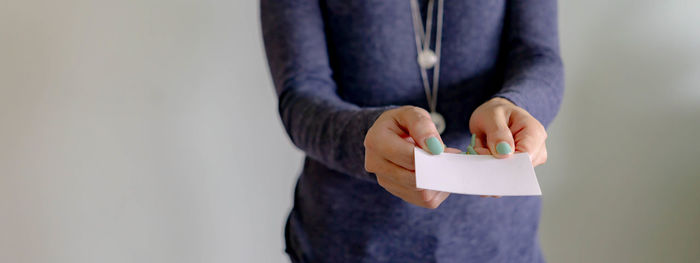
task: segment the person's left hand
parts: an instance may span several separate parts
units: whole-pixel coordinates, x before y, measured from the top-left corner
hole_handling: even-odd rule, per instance
[[[547,134],[542,124],[525,110],[517,106],[508,100],[503,98],[493,98],[480,106],[473,112],[469,122],[470,132],[476,137],[474,149],[478,154],[490,154],[498,158],[507,158],[515,152],[526,152],[530,154],[533,166],[537,166],[546,162],[547,158],[546,140]]]

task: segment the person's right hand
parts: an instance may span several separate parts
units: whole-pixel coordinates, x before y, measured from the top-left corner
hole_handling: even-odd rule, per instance
[[[426,208],[435,209],[450,195],[446,192],[421,189],[416,188],[414,157],[414,146],[418,146],[433,154],[440,154],[444,151],[456,153],[461,151],[450,148],[446,150],[438,132],[428,112],[422,108],[411,106],[404,106],[384,112],[379,116],[367,133],[364,141],[365,151],[365,169],[369,172],[376,174],[378,184],[392,194],[412,204]]]

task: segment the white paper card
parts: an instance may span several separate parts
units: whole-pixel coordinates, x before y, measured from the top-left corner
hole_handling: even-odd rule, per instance
[[[528,153],[518,153],[506,159],[498,159],[489,155],[472,155],[445,153],[438,155],[432,155],[417,147],[414,149],[417,188],[436,190],[454,193],[478,195],[521,196],[541,195],[541,191]]]

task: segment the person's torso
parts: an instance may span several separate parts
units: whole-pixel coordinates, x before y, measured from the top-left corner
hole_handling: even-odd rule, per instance
[[[353,177],[336,172],[307,157],[295,194],[295,206],[289,219],[289,241],[297,252],[304,253],[316,262],[540,262],[542,258],[537,243],[537,228],[541,201],[538,197],[506,197],[498,199],[453,194],[436,210],[425,209],[409,204],[387,192],[375,183],[357,180]],[[428,108],[419,68],[409,0],[321,0],[325,24],[329,58],[339,95],[345,100],[360,106],[413,105]],[[442,137],[448,146],[465,149],[469,135],[468,120],[472,111],[499,90],[502,83],[501,39],[506,6],[504,0],[445,0],[437,110],[447,119],[447,128]],[[426,1],[419,1],[425,20]],[[435,27],[431,46],[435,44]],[[432,69],[428,73],[432,84]]]

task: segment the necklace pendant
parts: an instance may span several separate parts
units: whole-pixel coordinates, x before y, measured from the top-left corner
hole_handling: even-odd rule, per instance
[[[441,134],[443,133],[446,127],[446,122],[444,118],[440,113],[436,112],[431,112],[430,115],[432,120],[436,127],[437,131]]]
[[[425,49],[419,53],[417,60],[418,60],[418,64],[424,69],[429,69],[433,67],[434,67],[438,60],[437,56],[433,51],[429,49]]]

